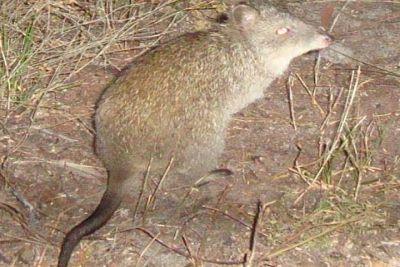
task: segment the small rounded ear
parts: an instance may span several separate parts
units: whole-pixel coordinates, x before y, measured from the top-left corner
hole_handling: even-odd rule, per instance
[[[232,15],[233,19],[237,25],[238,24],[241,27],[246,29],[247,28],[251,28],[257,21],[260,15],[258,10],[245,4],[239,4],[233,8]]]

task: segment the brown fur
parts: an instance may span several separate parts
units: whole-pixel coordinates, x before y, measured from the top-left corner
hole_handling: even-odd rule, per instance
[[[126,185],[133,179],[140,179],[150,159],[153,158],[152,170],[165,169],[170,159],[175,158],[171,171],[191,176],[200,176],[215,168],[219,156],[224,148],[224,132],[232,115],[262,96],[269,84],[285,70],[292,59],[308,51],[327,47],[332,40],[325,35],[319,33],[314,28],[286,14],[279,13],[269,6],[259,11],[241,3],[233,8],[228,23],[213,31],[186,34],[146,54],[137,61],[106,89],[99,103],[95,119],[97,132],[96,147],[99,155],[109,172],[109,180],[107,190],[99,206],[93,214],[67,234],[60,255],[58,266],[66,266],[73,249],[82,237],[93,232],[102,226],[112,215],[119,205],[126,190]],[[292,28],[287,34],[279,35],[276,31],[284,26]]]

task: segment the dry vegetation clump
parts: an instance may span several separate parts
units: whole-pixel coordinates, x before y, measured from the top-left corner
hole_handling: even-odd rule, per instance
[[[98,1],[92,2],[80,1],[2,1],[0,8],[1,32],[0,90],[3,107],[9,109],[18,105],[23,105],[30,101],[50,92],[64,89],[69,86],[67,81],[90,64],[115,65],[110,59],[113,53],[124,51],[130,51],[137,56],[158,43],[165,35],[174,32],[180,21],[187,19],[187,11],[209,9],[215,6],[209,1],[152,1]]]

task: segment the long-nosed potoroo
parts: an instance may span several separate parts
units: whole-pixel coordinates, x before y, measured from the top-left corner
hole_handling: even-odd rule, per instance
[[[66,267],[74,248],[83,237],[92,233],[104,225],[119,206],[132,179],[142,179],[150,158],[152,159],[152,172],[164,167],[174,158],[170,173],[180,173],[191,176],[200,176],[216,168],[218,158],[224,150],[224,133],[231,116],[262,96],[267,87],[286,70],[292,59],[309,51],[328,47],[332,42],[332,38],[328,35],[286,13],[282,13],[270,6],[257,9],[245,4],[236,4],[228,13],[228,19],[216,29],[202,32],[187,33],[148,52],[139,58],[110,85],[105,90],[99,102],[95,118],[96,132],[96,149],[109,173],[107,188],[98,206],[90,216],[71,230],[65,237],[59,258],[58,267]]]

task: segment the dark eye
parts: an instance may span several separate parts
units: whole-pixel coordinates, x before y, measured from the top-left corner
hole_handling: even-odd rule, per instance
[[[277,28],[276,33],[278,35],[283,35],[289,33],[291,31],[289,27],[282,27],[278,29]]]

